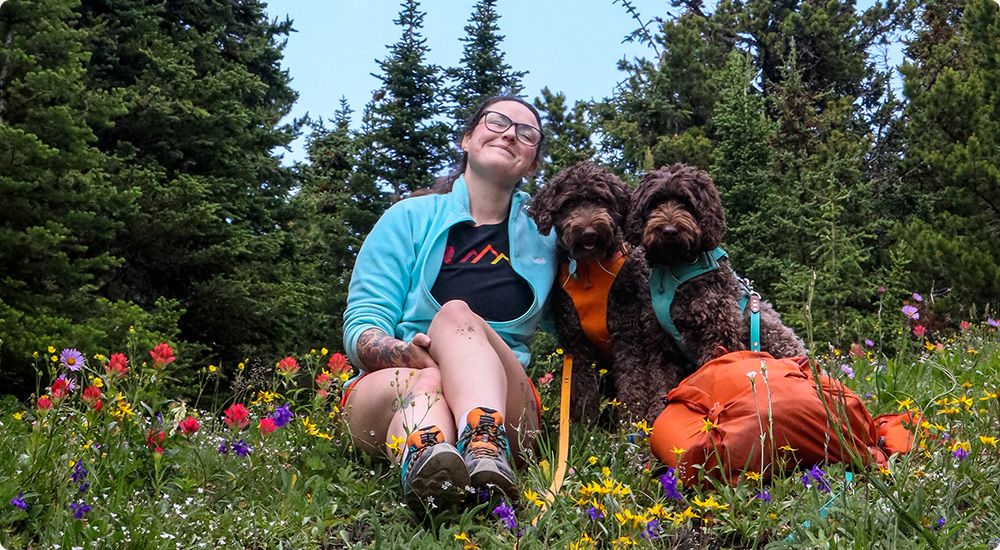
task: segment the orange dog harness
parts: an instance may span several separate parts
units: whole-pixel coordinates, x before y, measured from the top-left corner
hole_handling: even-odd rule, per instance
[[[607,265],[597,262],[580,263],[574,262],[575,271],[571,272],[569,263],[561,263],[559,273],[563,288],[570,296],[578,313],[583,332],[605,358],[609,360],[613,358],[609,333],[607,326],[607,308],[610,289],[625,261],[625,256],[619,251]]]

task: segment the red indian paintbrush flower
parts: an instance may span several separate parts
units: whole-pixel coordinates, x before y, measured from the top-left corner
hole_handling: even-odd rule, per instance
[[[289,356],[280,360],[277,365],[277,368],[280,374],[284,376],[291,376],[297,373],[301,368],[294,357]]]
[[[185,436],[190,436],[199,430],[200,426],[199,422],[194,416],[189,416],[178,423],[178,427],[181,434]]]
[[[347,360],[346,356],[340,353],[335,353],[330,356],[327,367],[330,372],[338,375],[349,370],[351,367]]]
[[[262,436],[266,436],[273,432],[277,429],[277,425],[274,419],[269,417],[265,417],[267,418],[262,418],[259,422],[259,429]]]
[[[174,361],[176,358],[173,354],[172,348],[166,343],[161,343],[156,346],[150,352],[154,362],[154,367],[161,368]]]
[[[231,429],[239,431],[249,425],[249,410],[241,403],[232,405],[224,411],[224,423]]]
[[[149,430],[147,433],[146,442],[147,447],[153,449],[160,448],[165,441],[166,435],[164,431]]]
[[[37,408],[44,413],[51,409],[53,405],[52,400],[47,396],[41,396],[37,401]]]
[[[127,366],[128,360],[126,356],[122,353],[115,353],[111,355],[108,363],[104,367],[105,372],[108,377],[114,379],[120,379],[125,377],[130,370]]]
[[[86,388],[83,392],[81,398],[82,401],[98,412],[102,409],[102,403],[101,398],[103,395],[100,389],[97,386],[93,385]]]

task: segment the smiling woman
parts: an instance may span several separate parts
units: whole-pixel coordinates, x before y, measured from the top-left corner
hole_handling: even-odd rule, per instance
[[[524,209],[527,194],[517,189],[521,181],[537,169],[544,137],[538,112],[523,99],[501,96],[485,101],[468,120],[460,141],[463,154],[454,176],[437,193],[405,200],[388,209],[369,235],[359,253],[351,281],[345,320],[344,345],[354,364],[364,366],[364,373],[348,384],[343,403],[353,439],[361,449],[402,462],[403,492],[414,508],[460,503],[468,494],[466,490],[497,488],[513,501],[519,494],[509,458],[531,442],[539,424],[538,396],[524,369],[530,359],[527,344],[537,325],[554,277],[554,238],[542,237]]]

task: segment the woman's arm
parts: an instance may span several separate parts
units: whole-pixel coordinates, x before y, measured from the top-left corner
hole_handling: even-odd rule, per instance
[[[430,344],[430,339],[426,334],[418,333],[410,343],[393,338],[378,328],[371,328],[362,333],[357,343],[357,352],[367,371],[373,371],[388,368],[397,368],[401,367],[418,369],[429,368],[436,368],[437,364],[431,357],[428,351]]]

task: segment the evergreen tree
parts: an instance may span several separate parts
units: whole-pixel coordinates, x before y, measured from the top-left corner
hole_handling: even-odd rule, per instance
[[[464,43],[463,56],[458,67],[447,69],[447,76],[453,81],[449,95],[451,104],[450,109],[454,133],[461,131],[466,119],[476,107],[486,99],[500,94],[517,95],[522,91],[521,79],[528,73],[524,71],[514,71],[511,66],[504,61],[504,53],[501,47],[504,36],[499,33],[498,21],[500,17],[496,10],[497,0],[479,0],[474,6],[472,15],[464,28],[466,35],[459,40]]]
[[[921,12],[916,37],[906,48],[911,61],[903,66],[904,94],[907,98],[905,140],[900,173],[904,175],[897,192],[907,199],[893,233],[896,245],[910,253],[910,289],[932,296],[936,310],[957,315],[970,305],[995,308],[1000,291],[1000,192],[1000,87],[1000,9],[990,0],[943,0],[926,3]]]
[[[547,180],[563,169],[583,160],[593,158],[597,151],[591,137],[593,131],[588,119],[588,107],[586,103],[577,100],[572,109],[566,109],[566,96],[562,92],[553,93],[546,87],[541,90],[541,97],[534,99],[534,105],[543,114],[542,129],[546,137],[545,141],[546,157],[545,162],[536,179],[543,181]]]
[[[87,88],[85,67],[89,59],[87,32],[77,27],[76,0],[26,1],[8,3],[0,9],[0,189],[5,209],[0,221],[0,360],[4,373],[4,384],[10,391],[23,392],[35,386],[32,353],[40,351],[44,363],[48,345],[97,350],[122,341],[130,321],[155,324],[150,316],[134,312],[127,303],[103,300],[97,291],[112,271],[122,260],[108,250],[121,225],[117,216],[134,210],[134,193],[120,192],[109,182],[107,157],[96,147],[94,129],[108,127],[112,117],[123,110],[118,94]],[[158,326],[167,337],[173,333],[169,321]],[[160,303],[167,310],[175,305]]]
[[[286,72],[280,68],[281,38],[290,31],[291,22],[269,22],[261,2],[253,0],[207,3],[122,1],[111,4],[98,0],[84,0],[82,26],[90,31],[92,56],[88,68],[89,86],[101,90],[118,90],[125,99],[127,110],[98,132],[100,147],[113,156],[111,170],[117,188],[138,194],[138,210],[124,217],[112,251],[124,260],[102,292],[150,308],[162,297],[180,300],[186,312],[180,320],[183,339],[198,343],[218,355],[214,359],[234,363],[253,353],[278,353],[297,343],[305,313],[310,310],[310,290],[295,280],[294,249],[282,229],[291,217],[286,195],[295,183],[293,171],[282,166],[271,150],[286,146],[295,135],[295,127],[277,125],[296,99]]]
[[[770,170],[776,127],[767,117],[764,97],[753,85],[755,71],[747,55],[734,50],[717,78],[719,94],[714,113],[713,123],[718,141],[711,171],[725,208],[727,224],[725,247],[741,275],[753,279],[756,288],[765,294],[769,293],[786,263],[773,244],[784,240],[789,229],[787,215],[791,207],[788,201],[789,193],[779,187]]]
[[[710,120],[717,93],[712,75],[721,70],[727,55],[736,42],[734,4],[727,0],[722,0],[713,14],[706,14],[698,2],[689,2],[683,13],[675,19],[661,22],[659,32],[654,35],[652,44],[658,53],[656,60],[642,59],[619,61],[619,69],[627,73],[627,77],[613,97],[595,106],[594,114],[602,130],[602,151],[605,157],[616,164],[624,171],[635,173],[675,162],[685,162],[703,167],[711,165],[712,148]]]
[[[371,211],[371,219],[364,219],[364,228],[357,230],[360,210],[374,202],[366,197],[360,197],[350,186],[358,181],[354,173],[358,150],[350,128],[351,109],[343,97],[328,129],[322,122],[314,127],[307,144],[309,163],[304,169],[303,188],[295,200],[303,222],[295,228],[302,242],[304,258],[308,258],[308,279],[319,291],[320,304],[318,312],[322,315],[319,325],[312,328],[317,337],[334,338],[330,345],[336,349],[341,346],[342,314],[346,306],[347,288],[357,251],[378,214]]]
[[[391,191],[391,200],[398,200],[416,189],[429,187],[438,171],[446,165],[449,155],[448,125],[438,120],[445,111],[442,101],[442,79],[440,67],[424,62],[429,49],[421,33],[424,16],[416,0],[404,0],[399,18],[393,21],[401,28],[402,35],[399,41],[389,47],[390,53],[386,59],[377,61],[381,72],[375,75],[383,84],[381,99],[372,101],[365,109],[363,119],[365,150],[371,154],[370,161],[360,165],[365,177],[372,178],[377,186]]]

